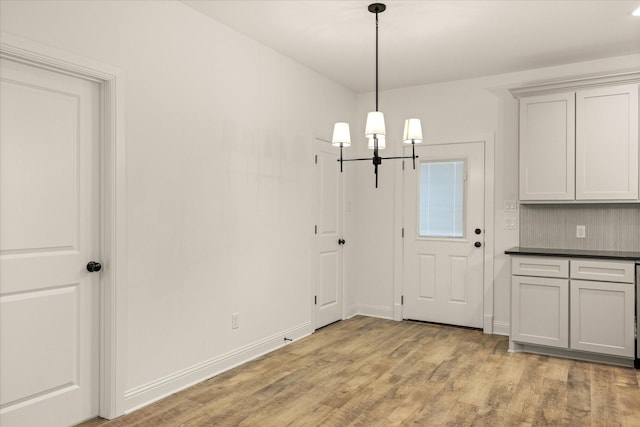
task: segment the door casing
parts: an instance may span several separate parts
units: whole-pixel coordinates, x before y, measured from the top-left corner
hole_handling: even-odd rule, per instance
[[[100,360],[99,415],[110,420],[124,413],[124,401],[126,341],[126,223],[124,112],[124,89],[122,72],[118,69],[72,53],[61,50],[11,34],[2,32],[0,36],[0,57],[37,67],[56,71],[96,82],[100,85],[100,146],[99,150],[100,178],[100,244],[101,262],[104,267],[100,280]]]
[[[485,187],[484,214],[485,221],[483,297],[483,331],[489,334],[493,333],[493,297],[494,289],[493,285],[494,233],[494,137],[493,132],[482,135],[474,136],[465,135],[457,136],[435,141],[426,141],[425,145],[439,145],[478,142],[483,142],[485,149],[485,160],[484,183]],[[404,257],[404,249],[402,233],[403,227],[404,210],[403,195],[404,177],[401,163],[398,163],[396,169],[395,205],[394,246],[394,299],[393,318],[398,321],[402,320],[403,267]],[[411,168],[411,161],[405,161],[405,168]]]

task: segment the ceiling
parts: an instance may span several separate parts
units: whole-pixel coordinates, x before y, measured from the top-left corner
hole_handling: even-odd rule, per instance
[[[515,0],[425,1],[386,0],[387,10],[379,15],[380,90],[483,76],[630,54],[640,54],[640,18],[630,15],[640,4],[640,0],[625,1],[609,0]],[[349,0],[284,1],[184,0],[187,5],[303,64],[357,92],[373,91],[375,86],[375,15],[366,10],[371,1]]]

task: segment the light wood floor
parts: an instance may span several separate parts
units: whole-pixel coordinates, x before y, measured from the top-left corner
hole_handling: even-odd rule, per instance
[[[640,426],[640,370],[535,355],[507,353],[508,337],[485,335],[481,331],[412,322],[400,322],[364,317],[356,317],[323,328],[313,335],[130,414],[111,421],[95,420],[85,423],[82,427],[153,426],[379,426],[410,425],[423,426],[446,425],[465,426],[568,425],[572,426],[607,425]]]

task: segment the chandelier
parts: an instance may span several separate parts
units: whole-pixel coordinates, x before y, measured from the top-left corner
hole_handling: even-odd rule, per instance
[[[343,147],[349,147],[351,143],[349,124],[345,122],[335,123],[332,140],[332,145],[336,147],[340,147],[340,171],[343,172],[343,162],[352,161],[372,161],[374,166],[375,182],[375,187],[378,188],[378,168],[381,164],[383,159],[413,159],[413,169],[415,169],[415,160],[418,156],[415,155],[415,143],[422,143],[422,134],[421,123],[419,119],[411,118],[405,121],[403,136],[403,143],[412,145],[412,156],[381,157],[378,151],[385,148],[386,131],[383,113],[379,109],[378,101],[379,97],[378,92],[378,29],[379,25],[378,14],[384,12],[386,8],[385,4],[379,3],[373,3],[368,6],[368,11],[375,14],[376,35],[375,48],[375,111],[368,113],[365,128],[365,136],[367,139],[367,145],[369,149],[373,149],[373,157],[346,159],[343,158]]]

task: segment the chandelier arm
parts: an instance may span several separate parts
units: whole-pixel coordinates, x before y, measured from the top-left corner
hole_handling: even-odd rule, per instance
[[[400,156],[384,157],[380,157],[380,158],[385,160],[400,159],[408,159],[419,158],[419,156],[415,155],[417,156]]]
[[[374,158],[372,157],[368,157],[364,158],[356,158],[346,159],[346,158],[342,160],[343,162],[356,161],[370,161]]]
[[[377,158],[386,160],[401,159],[410,159],[414,158],[414,156],[400,156],[384,157],[378,156]],[[368,157],[364,158],[354,158],[348,159],[346,158],[342,159],[343,162],[354,161],[370,161],[374,159],[376,157]],[[419,156],[415,155],[415,158],[419,158]],[[341,160],[336,160],[340,163]]]

